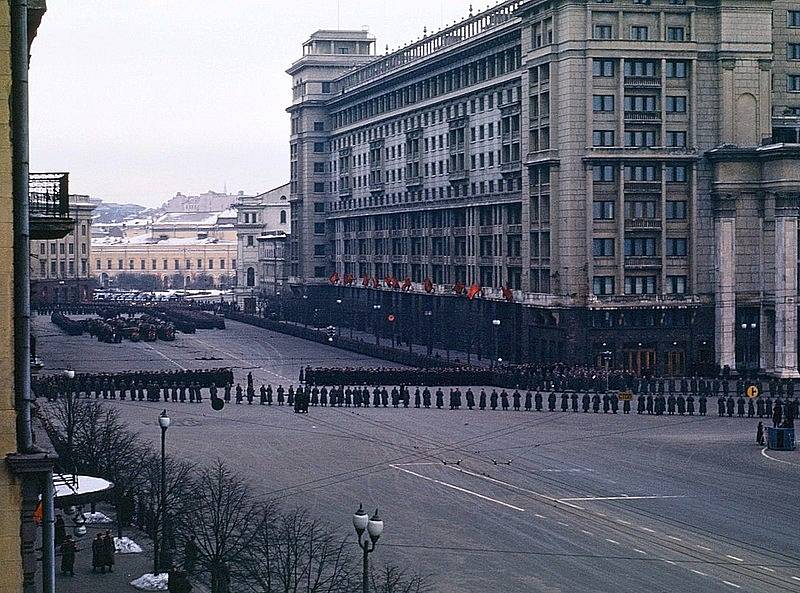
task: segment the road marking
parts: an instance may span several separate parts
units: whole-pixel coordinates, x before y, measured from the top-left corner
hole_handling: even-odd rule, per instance
[[[701,576],[708,576],[708,574],[698,570],[694,569],[690,569],[691,571],[692,572]]]
[[[424,479],[469,495],[515,510],[524,513],[525,509],[509,504],[504,502],[481,494],[437,479],[431,478],[405,468],[390,464],[391,467],[408,474]]]
[[[683,498],[687,495],[653,495],[649,496],[620,496],[598,497],[586,497],[566,498],[558,499],[558,502],[571,501],[604,501],[627,500],[665,499],[676,498]]]
[[[726,555],[726,557],[738,562],[742,562],[743,560],[744,559],[734,556],[730,555]]]
[[[569,527],[569,524],[564,522],[558,521],[557,523],[560,525],[567,527]]]
[[[675,565],[676,563],[674,561],[668,560],[664,560],[664,562],[671,565]]]
[[[154,352],[168,361],[175,365],[182,370],[186,372],[187,368],[163,353],[148,343],[144,343],[145,346]]]
[[[530,494],[551,502],[563,502],[546,495],[524,488],[508,482],[477,473],[455,466],[450,465],[446,467],[459,472],[495,483],[523,492]],[[568,506],[575,508],[579,510],[583,510],[583,507],[567,503],[562,503]]]
[[[436,465],[442,465],[441,462],[412,462],[408,463],[394,464],[397,466],[415,466]]]
[[[606,537],[606,541],[615,545],[619,545],[619,542],[615,540],[607,538]]]
[[[631,525],[631,522],[625,520],[619,519],[617,519],[617,522],[621,524],[627,525]]]
[[[640,529],[649,533],[656,533],[656,531],[652,529],[645,527],[640,527]]]
[[[634,548],[633,550],[638,553],[643,555],[647,555],[648,554],[644,551],[640,549]]]
[[[741,586],[737,584],[724,580],[722,580],[723,583],[727,585],[731,586],[735,588],[741,588]]]
[[[759,566],[762,570],[773,573],[776,572],[775,570],[765,566]]]
[[[800,581],[800,577],[794,576],[791,577],[793,580]]]
[[[538,518],[545,519],[547,518],[543,515],[536,513],[535,512],[535,516]]]
[[[800,464],[794,463],[776,458],[771,456],[766,453],[767,449],[765,446],[761,451],[762,456],[763,456],[768,459],[776,462],[790,465],[798,467],[800,467]]]
[[[665,536],[665,537],[674,541],[682,542],[683,540],[680,538],[674,536],[668,535]]]
[[[697,544],[695,545],[700,549],[707,551],[711,551],[712,549],[703,545]]]
[[[598,512],[599,513],[595,513],[599,516],[603,517],[607,517],[607,514]]]
[[[589,531],[582,529],[581,528],[581,532],[587,535],[593,535],[593,533]]]

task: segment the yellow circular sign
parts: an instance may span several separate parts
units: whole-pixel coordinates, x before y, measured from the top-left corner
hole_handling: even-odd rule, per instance
[[[753,385],[752,385],[748,387],[746,391],[746,395],[750,398],[755,398],[759,396],[759,390],[757,386]]]

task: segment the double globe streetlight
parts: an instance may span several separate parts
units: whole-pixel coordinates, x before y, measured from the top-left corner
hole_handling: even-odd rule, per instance
[[[359,508],[353,516],[353,524],[357,534],[359,545],[363,552],[363,568],[362,585],[363,593],[369,593],[368,568],[368,557],[369,553],[373,552],[378,540],[383,532],[384,526],[383,522],[379,517],[377,508],[372,518],[365,512],[361,504]]]
[[[166,547],[165,536],[166,496],[166,476],[165,449],[166,433],[171,421],[165,408],[158,418],[159,426],[161,430],[161,470],[160,474],[159,511],[154,532],[153,547],[154,551],[153,564],[153,574],[158,576],[164,549]],[[161,550],[159,548],[159,529],[162,535],[161,542]]]

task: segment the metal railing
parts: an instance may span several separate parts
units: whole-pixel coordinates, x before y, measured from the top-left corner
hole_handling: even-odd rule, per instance
[[[38,218],[43,217],[63,219],[70,219],[68,173],[29,173],[29,213],[31,218]]]

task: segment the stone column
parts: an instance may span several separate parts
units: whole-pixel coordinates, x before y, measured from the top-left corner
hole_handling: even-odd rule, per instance
[[[715,314],[715,353],[717,365],[721,369],[727,365],[731,370],[735,370],[735,334],[736,312],[735,276],[736,236],[735,199],[730,196],[718,197],[715,225],[716,251],[715,256],[716,269]]]
[[[779,195],[776,197],[775,220],[775,274],[774,278],[775,310],[774,373],[780,377],[798,377],[797,338],[798,327],[797,312],[798,214],[798,198]]]

